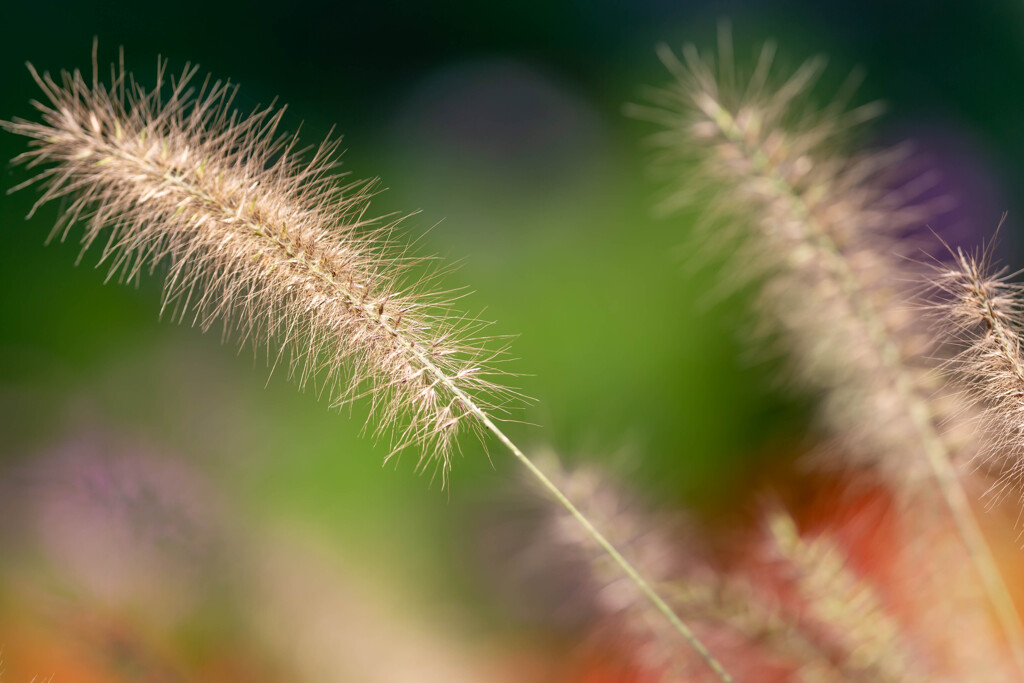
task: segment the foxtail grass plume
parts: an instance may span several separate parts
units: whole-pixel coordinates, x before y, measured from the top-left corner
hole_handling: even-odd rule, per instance
[[[390,239],[397,223],[372,219],[366,214],[374,183],[339,184],[335,173],[338,139],[324,141],[311,155],[299,149],[297,137],[279,134],[284,108],[265,107],[242,117],[233,107],[236,86],[197,77],[198,67],[188,66],[167,85],[166,62],[158,61],[156,86],[148,91],[121,68],[113,69],[109,84],[98,80],[94,49],[94,74],[90,83],[77,70],[54,78],[28,67],[47,100],[36,104],[43,122],[16,119],[2,124],[8,131],[29,138],[31,149],[16,159],[30,168],[45,167],[20,187],[40,183],[45,189],[35,206],[66,197],[67,205],[52,234],[64,240],[74,223],[84,224],[83,253],[98,244],[99,263],[109,265],[110,277],[132,282],[145,270],[167,269],[163,308],[206,329],[217,323],[265,351],[272,367],[283,359],[300,385],[311,384],[340,403],[360,395],[369,395],[378,432],[391,432],[396,450],[414,443],[422,448],[421,465],[437,464],[445,475],[458,431],[481,431],[471,405],[492,411],[506,404],[514,393],[491,382],[496,354],[481,336],[483,324],[452,310],[451,294],[429,292],[430,284],[409,275],[418,260]]]
[[[1024,287],[1010,279],[1015,275],[1006,268],[994,268],[992,261],[994,243],[989,243],[975,254],[957,248],[950,264],[937,264],[932,282],[941,291],[941,301],[937,304],[939,328],[958,352],[947,364],[964,388],[964,396],[978,408],[978,429],[985,438],[986,449],[978,454],[978,464],[993,472],[996,480],[990,493],[997,499],[1005,494],[1021,495],[1021,484],[1024,477],[1024,354],[1021,337]]]
[[[707,199],[705,244],[726,249],[733,280],[758,283],[756,310],[766,331],[785,349],[792,378],[819,396],[824,425],[842,442],[829,463],[878,469],[906,499],[939,491],[954,521],[1024,675],[1024,634],[1016,608],[974,516],[957,465],[973,458],[976,439],[955,392],[946,392],[934,356],[937,346],[923,316],[913,286],[922,276],[906,252],[922,248],[911,237],[940,206],[924,202],[922,192],[933,184],[927,176],[907,177],[897,172],[905,155],[899,148],[851,154],[845,149],[857,126],[878,113],[875,104],[847,110],[853,80],[825,107],[809,106],[809,92],[824,67],[821,59],[810,60],[779,86],[772,86],[773,44],[764,46],[748,79],[738,78],[728,29],[721,31],[718,63],[687,44],[681,62],[669,48],[661,48],[660,55],[676,82],[653,95],[655,106],[634,108],[635,114],[665,126],[653,139],[675,175],[669,209]]]
[[[189,66],[167,85],[165,62],[158,62],[156,87],[148,91],[121,68],[113,68],[110,83],[100,83],[94,48],[94,73],[90,83],[77,70],[54,78],[28,67],[48,102],[36,104],[43,122],[16,119],[1,126],[30,140],[30,150],[17,159],[28,167],[44,169],[19,187],[40,183],[45,189],[35,207],[62,197],[68,203],[51,236],[66,237],[74,223],[84,223],[83,253],[99,241],[101,262],[110,265],[110,276],[132,282],[144,271],[167,267],[164,307],[206,329],[220,321],[227,336],[234,327],[243,341],[265,349],[272,368],[283,358],[299,384],[311,383],[338,403],[368,395],[376,432],[392,434],[395,450],[418,444],[421,468],[433,464],[446,477],[459,431],[491,432],[574,519],[717,678],[728,683],[732,678],[637,571],[497,425],[494,418],[520,397],[513,391],[492,382],[498,355],[478,322],[454,311],[452,292],[431,292],[430,282],[410,276],[417,259],[391,239],[398,223],[369,219],[367,211],[373,183],[335,184],[337,140],[323,142],[311,155],[298,148],[297,137],[278,134],[284,110],[268,106],[243,117],[233,108],[234,86],[210,79],[196,80],[197,68]]]
[[[879,467],[901,481],[900,490],[929,472],[921,453],[921,429],[941,440],[940,426],[948,423],[942,406],[926,400],[938,386],[929,360],[933,347],[911,302],[912,268],[903,254],[921,245],[901,239],[909,229],[922,227],[933,209],[914,201],[930,185],[929,178],[899,178],[895,171],[906,152],[894,149],[849,156],[843,149],[857,126],[879,113],[877,104],[844,111],[853,79],[830,106],[816,109],[806,104],[808,93],[825,66],[820,58],[805,63],[783,84],[773,88],[770,73],[775,51],[770,43],[762,49],[748,81],[737,77],[727,33],[723,35],[718,67],[689,44],[683,49],[683,63],[666,47],[659,54],[678,82],[654,94],[656,107],[636,107],[633,111],[666,127],[652,137],[664,163],[676,175],[666,206],[670,211],[699,201],[709,206],[696,250],[707,256],[707,247],[723,249],[731,256],[727,275],[733,283],[759,283],[757,310],[764,339],[775,340],[789,360],[790,375],[802,385],[823,395],[822,416],[833,433],[843,437],[843,453],[863,464]]]

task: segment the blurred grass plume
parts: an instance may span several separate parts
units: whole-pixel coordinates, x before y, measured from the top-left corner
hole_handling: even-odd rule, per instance
[[[890,478],[892,489],[912,501],[937,491],[951,516],[1024,676],[1024,632],[1012,597],[975,516],[956,465],[969,460],[982,440],[964,420],[968,412],[940,373],[941,340],[930,334],[917,292],[927,275],[909,256],[923,246],[913,235],[941,207],[923,199],[933,181],[927,174],[902,178],[899,171],[905,152],[899,148],[850,154],[845,151],[855,127],[878,114],[876,104],[847,109],[857,78],[852,78],[826,107],[812,106],[809,93],[825,63],[820,58],[807,61],[779,86],[772,85],[773,43],[763,46],[748,79],[739,78],[728,26],[721,27],[717,61],[687,44],[681,61],[665,46],[658,52],[676,82],[653,94],[654,106],[632,107],[632,113],[665,127],[653,139],[661,153],[660,162],[675,173],[667,208],[679,208],[710,192],[704,241],[730,252],[729,276],[758,285],[757,315],[789,359],[789,375],[821,398],[820,414],[828,430],[840,439],[840,447],[832,450],[833,466],[870,468]]]

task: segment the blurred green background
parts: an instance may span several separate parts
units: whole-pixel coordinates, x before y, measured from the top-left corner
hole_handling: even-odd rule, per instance
[[[515,335],[510,366],[522,391],[536,400],[508,430],[522,446],[553,449],[568,461],[606,462],[657,504],[691,506],[711,516],[727,512],[762,471],[800,451],[810,419],[805,400],[787,395],[774,378],[774,362],[742,342],[751,325],[742,296],[715,298],[716,266],[694,259],[686,241],[695,213],[659,219],[654,209],[665,185],[651,172],[645,138],[654,128],[622,114],[624,102],[645,101],[643,86],[662,86],[669,78],[652,50],[657,42],[713,47],[717,21],[730,18],[738,55],[750,55],[765,38],[779,42],[779,74],[820,52],[831,60],[823,93],[858,66],[867,76],[857,101],[884,99],[890,109],[870,134],[877,141],[913,139],[960,204],[955,219],[939,227],[958,242],[978,241],[1009,210],[1003,241],[1011,253],[1020,253],[1024,178],[1024,8],[1015,2],[567,2],[469,3],[447,1],[428,3],[15,3],[4,8],[0,35],[0,118],[35,116],[28,102],[39,94],[22,63],[29,60],[41,70],[88,69],[92,37],[99,37],[101,62],[113,60],[120,45],[138,79],[150,83],[157,54],[168,59],[172,73],[189,61],[239,84],[242,110],[276,99],[289,107],[285,126],[313,144],[335,126],[345,137],[344,168],[355,178],[380,176],[388,190],[374,201],[374,213],[420,211],[406,223],[426,251],[460,263],[448,283],[472,288],[466,307],[496,321],[495,333]],[[123,435],[180,458],[213,483],[218,497],[250,535],[283,524],[308,530],[368,586],[426,620],[454,613],[471,640],[502,642],[534,638],[495,595],[477,555],[480,511],[523,475],[505,452],[466,441],[447,490],[414,473],[415,453],[380,471],[387,447],[360,436],[366,406],[336,414],[252,357],[233,343],[158,318],[161,278],[145,278],[138,288],[107,284],[91,253],[76,267],[78,231],[65,242],[42,246],[59,208],[49,205],[30,221],[23,220],[36,196],[30,189],[0,199],[0,473],[9,496],[27,462],[86,433]],[[0,134],[0,159],[10,159],[25,148],[22,140]],[[4,189],[26,178],[25,169],[4,166]],[[22,589],[10,581],[2,591],[8,601]]]

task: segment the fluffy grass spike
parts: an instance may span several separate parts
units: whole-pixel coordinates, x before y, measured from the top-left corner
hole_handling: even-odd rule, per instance
[[[1020,284],[1011,281],[1013,274],[1006,268],[997,269],[992,266],[992,245],[974,254],[957,249],[952,264],[937,266],[935,283],[943,293],[941,321],[949,339],[960,351],[949,364],[966,390],[967,397],[979,407],[982,432],[989,438],[988,449],[978,456],[987,465],[996,470],[997,479],[991,493],[997,497],[1011,490],[1018,490],[1024,473],[1024,438],[1024,351],[1021,347],[1022,305],[1024,290]]]
[[[131,282],[145,269],[167,268],[164,306],[206,329],[220,322],[226,335],[236,328],[241,339],[266,350],[272,368],[283,358],[300,384],[312,383],[339,403],[367,395],[374,413],[369,422],[380,433],[391,433],[395,451],[410,445],[420,446],[420,467],[434,466],[446,477],[459,431],[491,432],[604,551],[719,680],[732,678],[642,576],[499,427],[494,417],[520,397],[491,381],[499,353],[482,333],[484,325],[455,312],[451,293],[430,293],[430,282],[412,277],[410,268],[418,261],[390,237],[397,224],[366,217],[372,182],[339,187],[334,175],[337,141],[326,141],[310,154],[298,148],[297,137],[278,134],[283,110],[269,106],[242,117],[233,107],[234,86],[208,78],[198,83],[194,66],[166,83],[166,63],[158,62],[156,87],[147,91],[120,67],[106,84],[99,82],[95,51],[91,84],[77,71],[54,78],[29,68],[48,101],[36,104],[43,122],[20,120],[0,123],[7,131],[30,138],[30,150],[17,159],[28,167],[44,169],[20,187],[39,183],[45,188],[36,206],[60,198],[67,206],[52,234],[64,239],[74,224],[84,223],[83,253],[99,241],[101,263],[109,264],[111,276]]]
[[[56,79],[29,67],[47,100],[37,104],[43,122],[19,120],[3,124],[8,131],[30,138],[31,149],[17,159],[30,167],[46,167],[25,184],[42,183],[46,188],[36,205],[67,197],[67,207],[52,233],[64,240],[73,224],[84,224],[83,253],[95,245],[112,278],[131,282],[145,269],[167,268],[164,308],[206,329],[218,323],[266,352],[272,367],[282,360],[300,385],[311,384],[340,404],[362,394],[370,396],[377,431],[391,433],[395,450],[414,444],[421,448],[421,466],[437,465],[446,476],[458,431],[481,431],[465,396],[490,412],[508,402],[514,395],[491,382],[496,354],[481,335],[483,324],[455,313],[445,295],[429,294],[428,284],[409,275],[417,261],[389,239],[397,223],[372,220],[365,215],[373,183],[339,185],[334,170],[338,140],[327,140],[311,154],[299,154],[296,137],[278,134],[284,109],[267,107],[241,117],[232,106],[236,86],[207,79],[197,83],[195,66],[166,83],[166,62],[160,62],[155,87],[147,91],[121,69],[107,86],[94,77],[90,85],[77,70]]]

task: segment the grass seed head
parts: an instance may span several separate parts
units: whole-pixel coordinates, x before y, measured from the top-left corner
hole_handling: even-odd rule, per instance
[[[908,254],[918,255],[923,244],[916,234],[941,207],[922,198],[935,179],[908,173],[904,148],[851,153],[847,149],[859,126],[879,113],[878,104],[847,108],[857,77],[850,78],[830,104],[815,107],[811,91],[825,64],[812,58],[779,85],[771,74],[776,49],[770,44],[763,47],[748,77],[739,77],[727,32],[722,33],[718,61],[688,44],[681,59],[664,47],[660,55],[676,80],[652,95],[654,106],[635,108],[635,114],[663,126],[652,140],[660,154],[659,164],[672,178],[666,209],[697,205],[706,209],[691,251],[706,262],[710,251],[727,255],[724,280],[736,287],[756,285],[756,325],[746,332],[757,347],[777,346],[788,362],[787,378],[820,398],[820,415],[830,434],[839,438],[843,465],[881,467],[904,489],[929,475],[916,422],[927,422],[926,431],[952,435],[945,404],[932,398],[939,386],[931,358],[934,347],[913,300],[917,268]]]
[[[396,451],[413,443],[421,448],[420,466],[435,465],[446,475],[458,432],[479,430],[480,411],[501,409],[514,395],[490,381],[498,352],[483,334],[485,325],[454,310],[452,292],[431,293],[434,276],[419,277],[420,261],[394,238],[399,221],[372,219],[367,212],[374,182],[339,184],[336,174],[338,139],[329,139],[311,151],[299,149],[297,137],[279,133],[284,109],[271,106],[243,115],[234,107],[235,85],[198,76],[198,68],[189,66],[168,82],[165,62],[158,62],[156,86],[147,90],[122,68],[113,68],[109,83],[99,81],[94,51],[94,74],[90,82],[78,70],[55,77],[29,69],[44,94],[40,121],[16,120],[2,124],[7,131],[29,138],[31,148],[17,160],[38,172],[20,187],[39,184],[43,191],[35,207],[61,198],[65,203],[52,235],[64,239],[75,224],[83,225],[82,252],[97,250],[111,277],[132,282],[145,270],[166,272],[163,309],[206,330],[215,325],[266,351],[271,368],[283,363],[300,385],[311,385],[338,404],[366,394],[375,413],[370,419],[377,432],[390,434]]]

